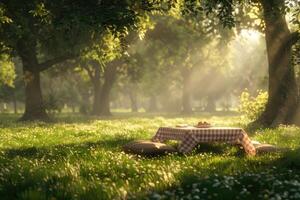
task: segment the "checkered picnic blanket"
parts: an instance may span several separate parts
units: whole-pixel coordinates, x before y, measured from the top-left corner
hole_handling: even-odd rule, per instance
[[[162,127],[158,129],[156,135],[152,139],[152,141],[156,141],[163,142],[167,140],[180,140],[181,142],[178,148],[180,152],[184,153],[188,153],[193,150],[193,149],[198,143],[217,142],[226,142],[234,144],[241,144],[248,155],[256,155],[256,150],[247,134],[243,129],[239,128],[220,127],[206,128],[200,128],[192,127],[180,128]]]

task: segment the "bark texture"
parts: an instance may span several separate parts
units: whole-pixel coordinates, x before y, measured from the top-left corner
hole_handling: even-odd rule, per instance
[[[17,101],[15,91],[13,91],[13,99],[12,100],[13,102],[14,114],[17,114],[18,112],[17,105]]]
[[[115,81],[116,77],[117,68],[120,63],[118,62],[113,62],[115,63],[111,63],[106,69],[104,73],[104,81],[101,92],[101,98],[100,111],[100,115],[107,116],[111,115],[110,106],[110,95],[113,85]]]
[[[87,71],[89,75],[92,82],[94,91],[93,108],[92,113],[93,115],[102,116],[107,116],[111,115],[110,108],[110,94],[117,75],[117,71],[118,67],[123,63],[120,59],[117,59],[106,65],[103,75],[101,75],[100,65],[98,62],[94,61],[90,62],[92,69],[88,67],[85,68]]]
[[[93,106],[92,114],[97,115],[100,113],[101,105],[101,100],[100,102],[101,96],[101,88],[100,71],[100,66],[95,65],[93,66],[94,70],[94,77],[91,77],[92,82],[94,91]]]
[[[44,106],[40,84],[40,71],[36,55],[36,51],[35,49],[36,43],[30,39],[24,40],[19,40],[18,47],[18,52],[23,64],[23,76],[25,84],[25,111],[23,115],[20,119],[20,121],[30,121],[37,120],[48,121],[49,119]]]
[[[267,51],[269,66],[269,96],[265,111],[262,114],[255,123],[258,123],[264,126],[270,127],[279,125],[280,124],[292,124],[297,109],[299,96],[294,69],[292,61],[292,46],[299,38],[299,33],[291,33],[288,27],[284,14],[281,10],[284,6],[284,0],[278,0],[271,1],[267,0],[261,0],[261,4],[263,8],[265,25],[265,32]]]

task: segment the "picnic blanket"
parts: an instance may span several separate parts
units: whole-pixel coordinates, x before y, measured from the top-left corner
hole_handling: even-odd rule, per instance
[[[177,140],[182,141],[178,148],[179,152],[184,153],[189,153],[195,148],[197,144],[201,143],[220,142],[227,142],[233,144],[241,144],[248,155],[256,155],[256,150],[246,132],[242,128],[220,127],[204,128],[188,127],[184,128],[164,127],[160,127],[155,135],[151,140],[154,141],[164,142],[168,140]]]

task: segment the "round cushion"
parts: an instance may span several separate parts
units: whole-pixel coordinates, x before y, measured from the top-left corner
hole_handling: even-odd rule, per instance
[[[270,153],[274,152],[278,152],[279,150],[276,146],[268,144],[260,144],[255,146],[256,150],[256,153],[259,154]]]
[[[163,143],[155,142],[144,140],[138,140],[129,143],[123,146],[123,148],[124,152],[128,153],[132,153],[142,155],[161,155],[163,154],[176,152],[176,150],[174,147],[167,145]]]

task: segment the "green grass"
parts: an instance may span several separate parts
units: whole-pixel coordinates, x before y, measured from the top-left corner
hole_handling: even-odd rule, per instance
[[[248,133],[252,139],[291,149],[287,152],[253,157],[246,156],[238,148],[226,145],[201,146],[188,156],[176,154],[150,158],[126,154],[122,152],[122,146],[131,140],[140,139],[150,139],[160,126],[173,125],[181,123],[195,124],[200,120],[206,120],[218,126],[237,126],[246,127],[246,123],[238,116],[233,115],[227,116],[222,115],[212,116],[208,114],[188,116],[164,115],[158,116],[154,115],[140,114],[136,117],[123,113],[110,118],[87,118],[75,115],[58,117],[55,123],[14,123],[18,116],[12,115],[0,115],[0,199],[143,199],[264,199],[300,199],[300,129],[295,127],[280,127],[276,129],[263,129]]]

